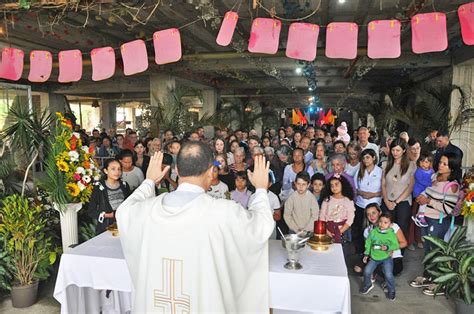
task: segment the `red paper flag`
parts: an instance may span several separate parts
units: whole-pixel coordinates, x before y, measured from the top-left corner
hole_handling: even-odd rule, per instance
[[[228,11],[225,15],[222,23],[218,35],[216,39],[217,44],[223,46],[227,46],[229,45],[231,41],[237,24],[238,18],[238,12]]]
[[[115,56],[115,50],[111,47],[104,47],[100,48],[96,48],[91,51],[92,73],[92,81],[98,81],[107,79],[113,76],[115,72],[115,67],[116,63]]]
[[[292,109],[292,123],[293,125],[297,125],[300,124],[301,121],[296,111],[294,110],[296,109]]]
[[[292,23],[289,28],[288,38],[286,50],[286,56],[290,58],[301,60],[309,61],[313,61],[316,57],[317,47],[317,43],[319,31],[319,26],[315,24],[303,23]]]
[[[458,9],[458,16],[460,21],[461,31],[463,42],[467,45],[474,45],[474,2],[461,5]]]
[[[145,42],[142,40],[136,40],[123,44],[121,47],[121,52],[124,68],[124,74],[127,76],[143,72],[147,70],[148,66],[148,57]]]
[[[249,41],[248,50],[253,53],[257,53],[274,54],[278,51],[280,31],[281,31],[281,23],[279,20],[268,18],[256,18],[252,24],[250,37]]]
[[[396,58],[400,57],[401,53],[400,33],[401,29],[401,23],[397,20],[378,20],[368,23],[368,56],[373,59],[380,58]]]
[[[328,58],[355,59],[357,55],[357,50],[358,28],[357,24],[353,23],[343,22],[335,22],[331,23],[327,26],[326,39],[326,46],[325,53]]]
[[[411,21],[412,33],[412,48],[413,52],[418,54],[430,52],[437,52],[446,50],[448,46],[448,41],[446,21],[446,17],[445,13],[436,12],[432,13],[418,14],[412,17]]]
[[[20,79],[23,71],[24,59],[24,53],[22,50],[14,48],[4,48],[2,51],[2,58],[0,64],[0,78],[16,81]]]
[[[59,52],[58,58],[59,60],[59,73],[58,82],[64,83],[75,82],[80,80],[82,76],[82,55],[81,51],[76,49],[77,50],[71,50],[63,51]]]
[[[307,120],[306,119],[302,113],[298,108],[296,111],[296,112],[300,121],[300,123],[305,124],[307,124]]]
[[[329,109],[328,113],[325,118],[325,124],[330,124],[334,125],[335,121],[335,118],[332,112],[332,109]]]
[[[324,124],[325,116],[324,112],[325,111],[321,110],[320,109],[318,119],[316,123],[318,126],[322,126]]]
[[[30,52],[30,69],[29,73],[28,80],[32,82],[46,82],[49,78],[51,74],[52,70],[52,54],[48,51],[43,51],[35,50]]]
[[[181,41],[180,33],[177,28],[165,29],[167,30],[158,31],[154,33],[153,38],[155,53],[155,62],[158,64],[165,64],[179,61],[182,56]]]

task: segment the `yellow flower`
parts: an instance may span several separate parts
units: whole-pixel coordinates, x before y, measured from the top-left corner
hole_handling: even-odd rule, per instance
[[[59,160],[56,162],[57,168],[58,166],[59,171],[63,172],[67,172],[69,171],[69,167],[67,163],[61,160]]]
[[[79,195],[80,191],[79,187],[74,183],[69,183],[66,185],[66,189],[71,196],[75,197]]]

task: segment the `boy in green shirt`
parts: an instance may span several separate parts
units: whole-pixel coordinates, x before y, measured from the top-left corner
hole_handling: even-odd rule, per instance
[[[367,264],[364,270],[364,281],[363,286],[359,292],[366,295],[374,286],[371,280],[372,275],[377,266],[381,264],[382,266],[388,290],[388,294],[387,296],[389,300],[395,300],[395,283],[393,273],[393,264],[392,253],[399,248],[398,238],[392,228],[393,218],[388,212],[380,216],[378,222],[378,226],[371,231],[365,243],[365,254],[363,261]]]

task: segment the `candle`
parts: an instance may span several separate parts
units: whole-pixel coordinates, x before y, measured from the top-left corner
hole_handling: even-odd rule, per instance
[[[318,235],[326,234],[326,222],[324,221],[319,220],[314,222],[314,233]]]

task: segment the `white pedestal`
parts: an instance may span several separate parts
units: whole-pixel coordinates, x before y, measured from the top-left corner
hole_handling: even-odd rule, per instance
[[[70,246],[74,244],[78,244],[78,212],[82,207],[82,203],[70,203],[64,205],[61,211],[56,203],[54,208],[60,212],[60,218],[61,232],[63,252],[70,250]]]

